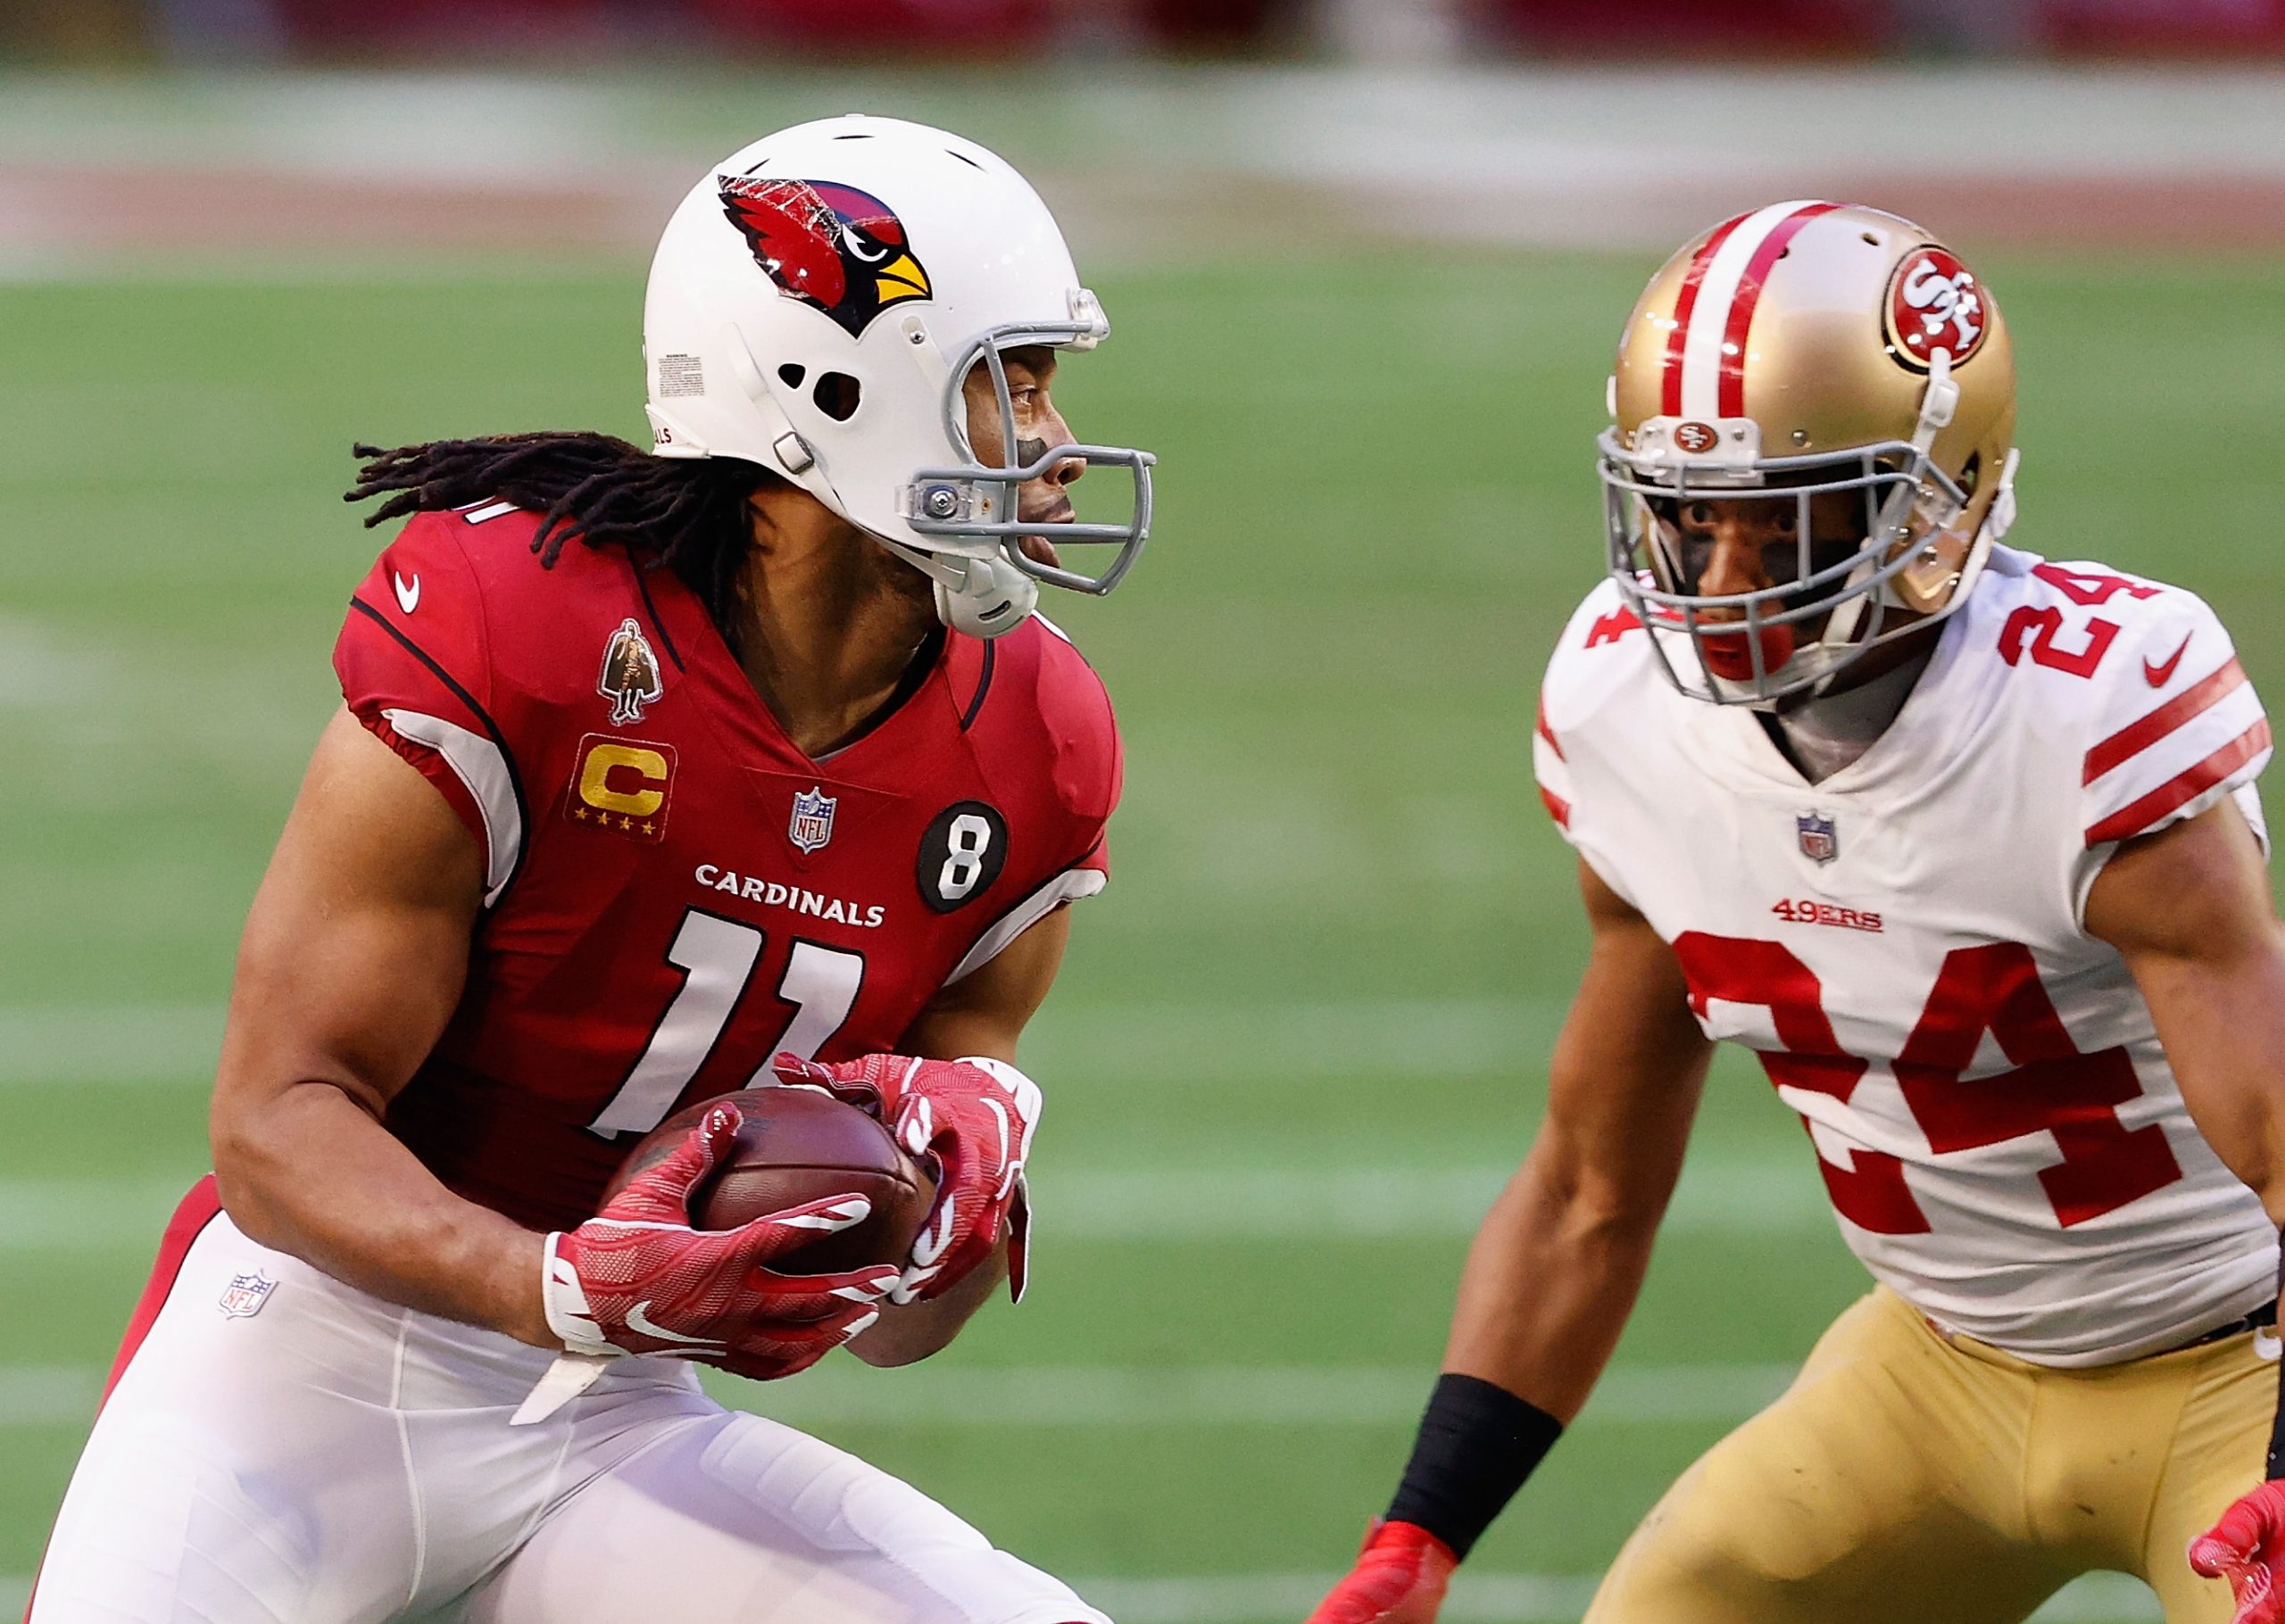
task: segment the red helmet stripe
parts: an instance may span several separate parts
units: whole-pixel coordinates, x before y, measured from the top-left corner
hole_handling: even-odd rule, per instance
[[[1747,340],[1766,277],[1791,240],[1810,220],[1840,207],[1827,202],[1803,205],[1777,223],[1754,250],[1741,277],[1730,303],[1722,348],[1718,390],[1718,412],[1724,418],[1744,417],[1744,362]]]
[[[1667,343],[1662,377],[1662,414],[1670,417],[1682,415],[1683,363],[1688,329],[1708,266],[1724,243],[1750,214],[1741,214],[1721,224],[1705,239],[1693,257],[1678,293]]]

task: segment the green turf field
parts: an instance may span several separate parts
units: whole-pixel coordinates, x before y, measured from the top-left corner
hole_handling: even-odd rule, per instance
[[[1538,809],[1526,767],[1532,687],[1556,627],[1600,569],[1591,451],[1610,340],[1648,264],[1628,258],[1444,259],[1392,278],[1374,261],[1190,268],[1099,278],[1119,336],[1057,385],[1079,431],[1159,451],[1163,503],[1150,557],[1112,601],[1056,607],[1109,681],[1131,751],[1112,890],[1079,911],[1071,962],[1026,1056],[1053,1100],[1037,1156],[1041,1246],[1034,1300],[990,1313],[945,1356],[903,1373],[842,1367],[735,1397],[802,1421],[913,1479],[1018,1552],[1076,1580],[1132,1624],[1296,1620],[1390,1487],[1435,1360],[1466,1234],[1532,1132],[1547,1045],[1582,949],[1566,850]],[[203,1092],[237,924],[312,738],[334,700],[326,658],[343,601],[377,543],[339,502],[350,443],[553,426],[639,428],[639,265],[568,275],[0,285],[0,1599],[31,1570],[161,1220],[203,1159]],[[2285,272],[2254,261],[2113,261],[2075,256],[1992,266],[2025,365],[2022,544],[2162,574],[2218,601],[2258,683],[2285,692],[2285,558],[2273,539]],[[1754,1070],[1724,1063],[1644,1304],[1604,1393],[1473,1562],[1453,1619],[1569,1620],[1633,1521],[1691,1457],[1765,1396],[1864,1279],[1831,1230],[1807,1147]],[[2155,1617],[2126,1587],[2079,1589],[2052,1615],[2090,1621]]]

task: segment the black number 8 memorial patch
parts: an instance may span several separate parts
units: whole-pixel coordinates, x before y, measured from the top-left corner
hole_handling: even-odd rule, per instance
[[[1004,818],[994,808],[978,801],[962,801],[946,808],[931,823],[920,843],[916,875],[919,894],[931,909],[941,914],[953,911],[992,886],[1001,872],[1006,858],[1007,833]]]

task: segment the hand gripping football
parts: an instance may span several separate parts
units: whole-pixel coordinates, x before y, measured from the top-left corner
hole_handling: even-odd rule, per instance
[[[765,1215],[836,1196],[861,1194],[873,1208],[867,1220],[790,1252],[770,1266],[780,1273],[829,1273],[882,1264],[902,1267],[929,1214],[935,1197],[935,1181],[867,1112],[815,1088],[768,1085],[727,1096],[742,1118],[734,1148],[690,1194],[690,1222],[694,1229],[727,1231]],[[639,1142],[615,1174],[603,1197],[605,1204],[637,1175],[675,1150],[718,1100],[704,1101],[670,1117]]]

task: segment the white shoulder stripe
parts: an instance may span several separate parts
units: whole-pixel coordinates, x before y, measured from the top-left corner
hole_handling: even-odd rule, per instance
[[[1570,771],[1567,764],[1544,736],[1534,734],[1533,741],[1532,766],[1535,781],[1541,788],[1568,803],[1573,798]]]
[[[1720,416],[1719,392],[1724,343],[1732,310],[1745,269],[1773,231],[1801,209],[1815,206],[1813,201],[1795,200],[1766,206],[1747,218],[1727,236],[1708,264],[1691,313],[1683,356],[1683,416],[1709,421]]]
[[[1097,868],[1074,868],[1059,873],[993,924],[953,968],[943,982],[947,987],[969,975],[1001,953],[1021,934],[1060,904],[1094,895],[1106,888],[1107,875]]]
[[[442,718],[409,709],[387,708],[381,713],[400,736],[436,750],[461,781],[478,808],[486,828],[486,907],[491,906],[513,874],[521,851],[525,833],[509,766],[501,750],[491,739]]]
[[[2272,849],[2264,815],[2256,784],[2249,781],[2239,784],[2230,792],[2260,844],[2264,858],[2271,855]]]

